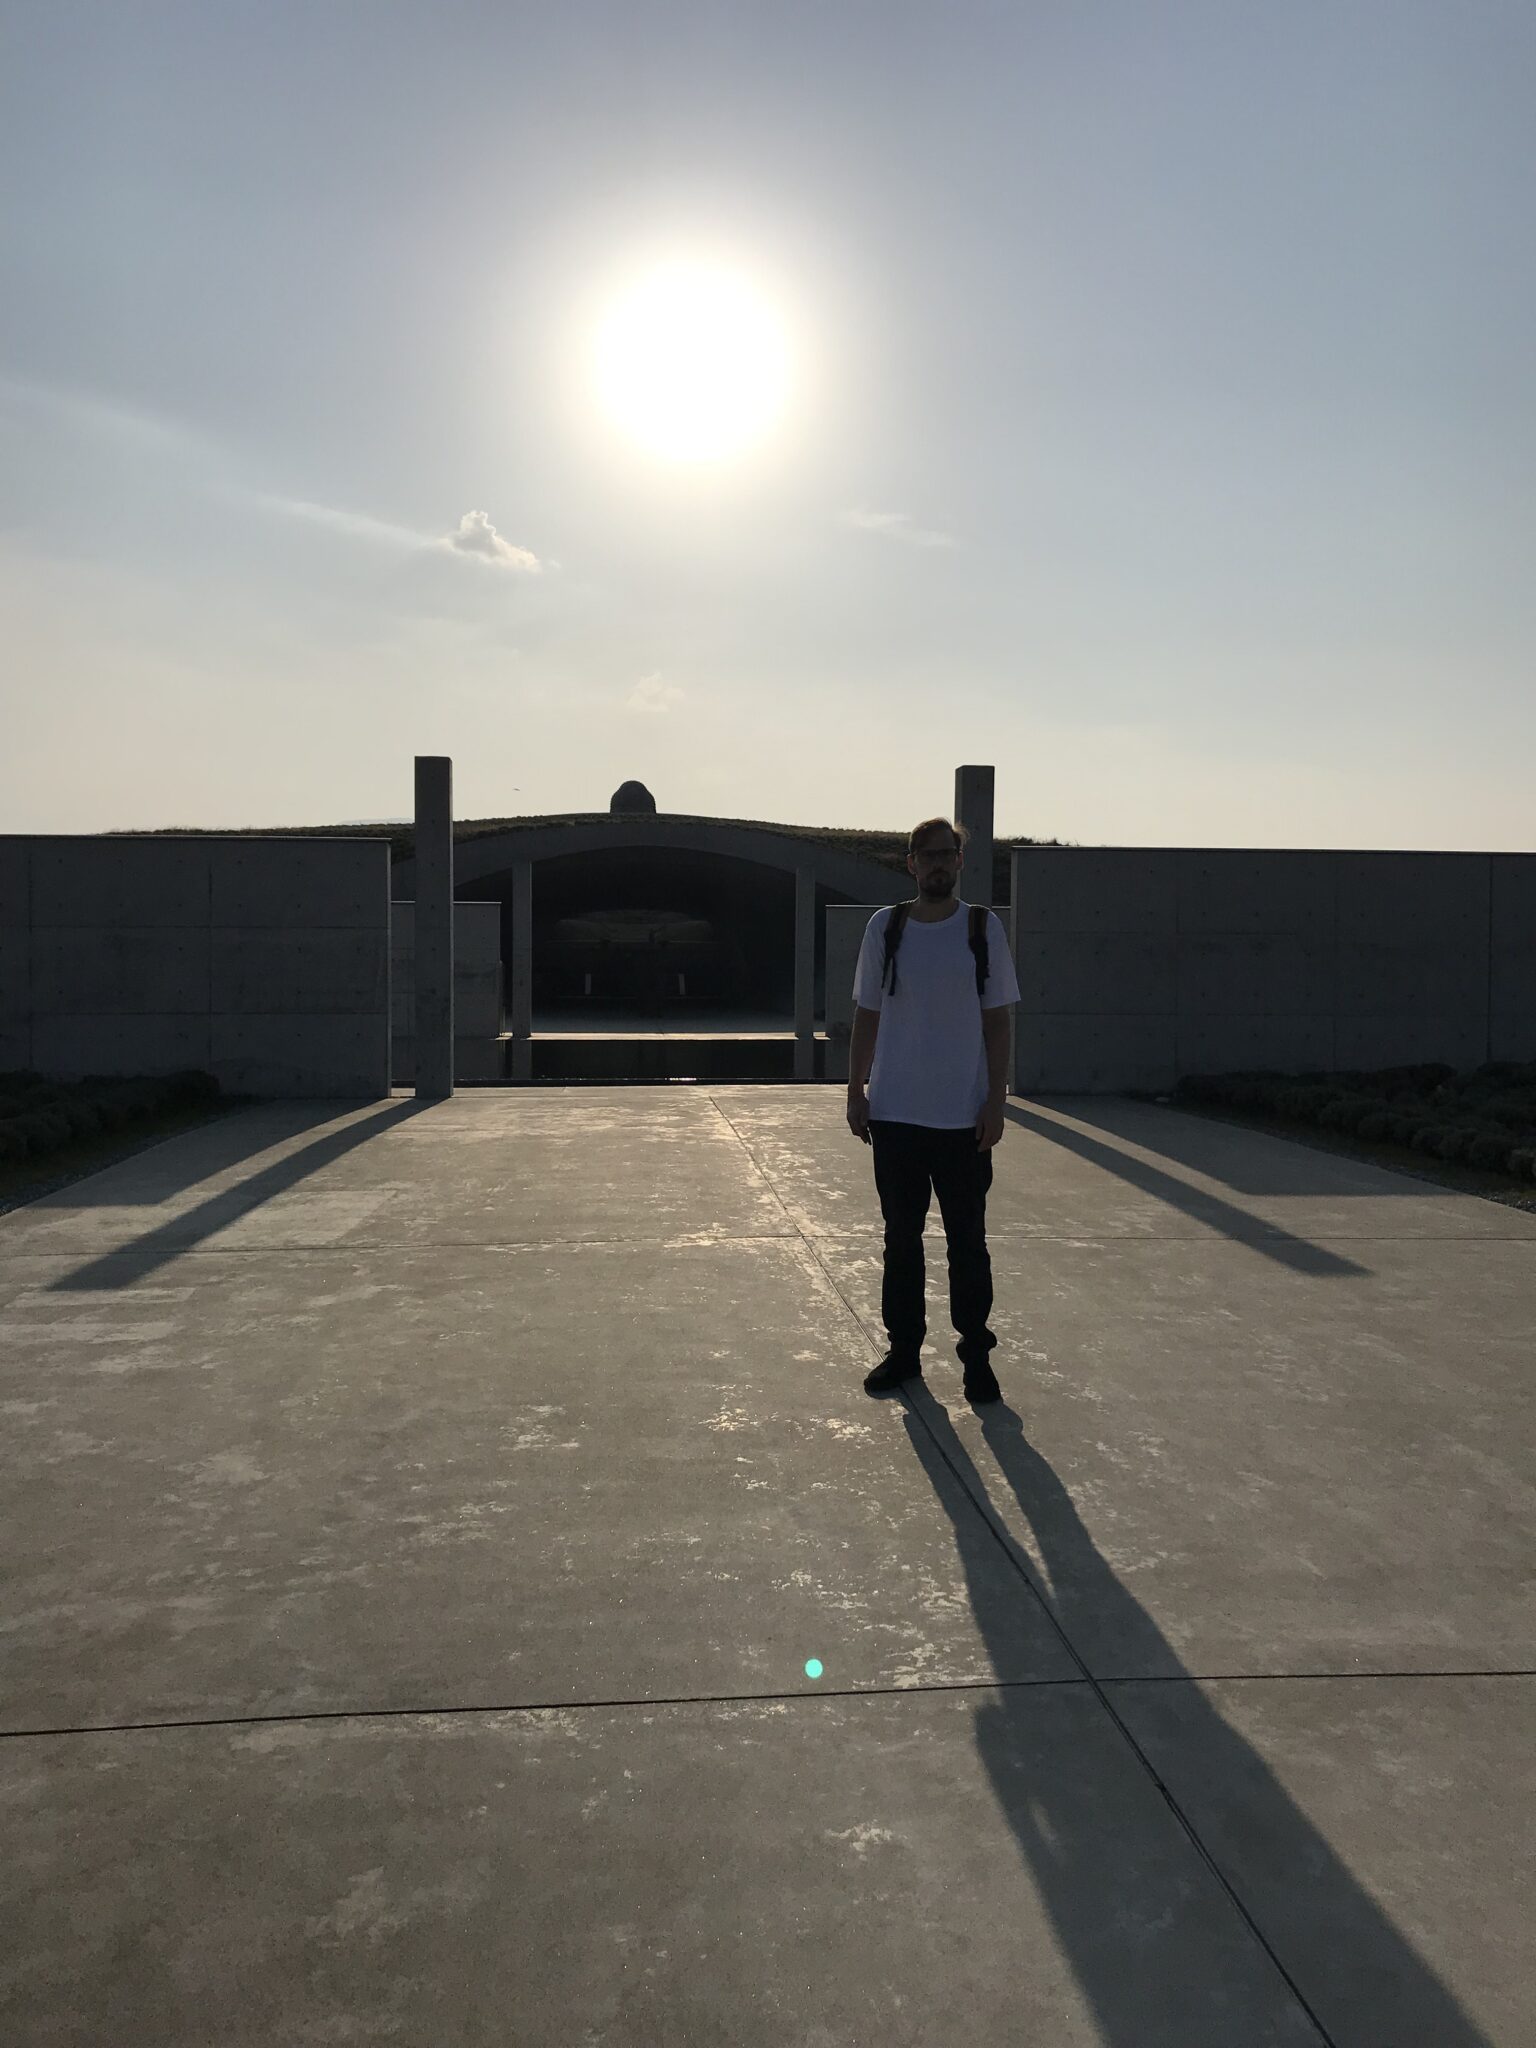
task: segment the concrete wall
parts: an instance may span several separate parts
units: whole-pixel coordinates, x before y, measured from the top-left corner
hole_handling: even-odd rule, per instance
[[[500,902],[454,902],[453,996],[455,1032],[453,1080],[471,1082],[501,1080],[505,1069]],[[415,1002],[414,961],[414,903],[395,901],[390,904],[390,945],[393,1078],[396,1086],[414,1086]]]
[[[375,1098],[389,1094],[388,971],[389,846],[381,840],[214,836],[131,838],[43,835],[0,837],[0,1070],[30,1069],[61,1080],[93,1073],[148,1075],[193,1068],[210,1072],[228,1092],[274,1097]]]
[[[1536,1057],[1536,855],[1048,847],[1014,849],[1010,942],[1020,981],[1011,1085],[1016,1092],[1166,1090],[1180,1074],[1247,1068],[1338,1071],[1440,1059],[1458,1068]],[[233,1093],[375,1100],[391,1087],[391,947],[399,980],[393,1016],[408,1086],[413,1002],[409,904],[390,905],[387,841],[218,836],[121,838],[0,835],[0,1071],[29,1068],[57,1078],[202,1068]],[[500,905],[459,903],[455,912],[456,1064],[465,1080],[501,1077]],[[845,1078],[857,949],[876,904],[840,904],[827,908],[825,1009],[830,1077]]]
[[[1250,850],[1016,848],[1012,861],[1013,947],[1022,994],[1015,1016],[1015,1091],[1166,1090],[1179,1075],[1246,1069],[1341,1071],[1438,1060],[1464,1070],[1488,1061],[1536,1059],[1536,855]]]

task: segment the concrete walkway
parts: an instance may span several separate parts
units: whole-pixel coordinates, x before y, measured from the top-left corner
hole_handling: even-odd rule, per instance
[[[946,2048],[1231,2048],[1332,2042],[1348,2048],[1524,2048],[1536,2038],[1533,1878],[1536,1218],[1170,1108],[1086,1097],[1011,1101],[989,1206],[1002,1404],[965,1405],[946,1312],[942,1228],[930,1214],[927,1382],[877,1401],[860,1384],[880,1355],[881,1228],[869,1150],[848,1133],[838,1087],[666,1086],[468,1091],[441,1105],[266,1106],[216,1122],[1,1219],[0,2041],[123,2048],[261,2048],[300,2043]]]

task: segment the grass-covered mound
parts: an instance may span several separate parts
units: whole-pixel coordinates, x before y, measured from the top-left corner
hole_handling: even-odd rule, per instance
[[[1536,1063],[1491,1062],[1465,1074],[1441,1063],[1375,1070],[1287,1075],[1271,1071],[1181,1077],[1171,1095],[1172,1102],[1247,1109],[1369,1140],[1401,1144],[1438,1159],[1503,1173],[1523,1182],[1536,1181]]]
[[[174,1112],[216,1104],[221,1095],[218,1080],[205,1072],[189,1070],[161,1077],[88,1076],[76,1082],[59,1082],[28,1071],[0,1072],[0,1163],[44,1159],[79,1141],[135,1129]]]

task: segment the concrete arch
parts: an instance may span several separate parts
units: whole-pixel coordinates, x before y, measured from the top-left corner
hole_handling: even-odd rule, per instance
[[[796,1076],[809,1079],[813,1071],[818,892],[848,903],[882,905],[909,898],[914,888],[905,870],[812,837],[716,819],[628,813],[588,815],[488,832],[454,844],[453,883],[454,897],[469,898],[491,887],[511,906],[509,988],[513,1079],[528,1078],[532,1029],[533,875],[539,862],[561,863],[585,855],[620,857],[638,852],[681,854],[792,878],[794,887],[793,964]],[[400,900],[416,894],[415,860],[395,864],[391,893]]]
[[[608,856],[642,856],[654,869],[654,887],[707,895],[724,867],[755,880],[760,895],[779,877],[792,881],[794,1064],[796,1078],[811,1078],[815,1067],[818,937],[836,927],[842,975],[859,911],[911,898],[913,889],[897,834],[890,855],[870,853],[868,836],[857,850],[811,828],[668,813],[613,810],[490,825],[463,839],[453,836],[450,758],[417,755],[417,838],[423,852],[419,875],[415,846],[391,871],[392,897],[413,900],[424,892],[414,936],[431,948],[435,981],[418,984],[416,1005],[423,1048],[431,1040],[442,1075],[452,1074],[453,1003],[452,901],[493,890],[503,906],[502,959],[511,956],[512,1079],[530,1078],[534,867],[547,860],[550,903],[557,904],[563,878],[573,886],[582,878],[561,869],[597,871]],[[993,768],[965,763],[955,771],[954,823],[968,835],[959,880],[962,900],[986,903],[997,887],[992,830]],[[668,907],[654,898],[613,908],[656,912]],[[614,888],[646,886],[643,876],[615,877]],[[656,949],[656,930],[644,933],[643,944]],[[834,1028],[846,1036],[848,1018],[843,1015]]]
[[[809,869],[814,885],[853,902],[890,903],[914,894],[909,875],[887,864],[813,838],[718,820],[671,814],[596,814],[492,832],[454,843],[454,894],[467,893],[475,884],[517,869],[518,864],[581,853],[659,849],[725,856],[790,873]],[[415,896],[415,860],[406,859],[394,864],[393,887],[398,898]]]

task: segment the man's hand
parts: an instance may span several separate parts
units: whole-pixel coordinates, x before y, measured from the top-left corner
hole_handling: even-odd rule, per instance
[[[989,1097],[976,1120],[975,1129],[979,1149],[986,1150],[996,1145],[1002,1137],[1005,1125],[1004,1097]]]
[[[850,1086],[848,1093],[848,1120],[851,1132],[868,1145],[872,1144],[869,1129],[869,1106],[864,1087],[860,1086]]]

